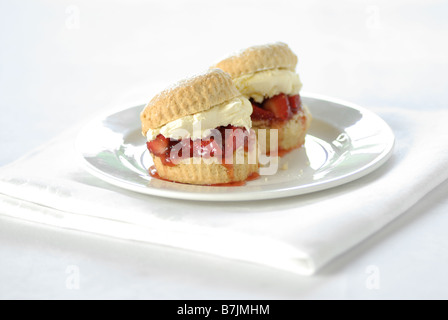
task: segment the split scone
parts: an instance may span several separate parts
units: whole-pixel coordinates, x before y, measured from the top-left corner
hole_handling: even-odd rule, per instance
[[[238,90],[252,102],[253,112],[251,116],[254,130],[259,134],[260,142],[266,141],[266,146],[261,151],[271,152],[270,129],[278,129],[278,142],[272,140],[272,144],[281,154],[304,145],[306,134],[311,122],[311,115],[309,109],[303,104],[299,93],[302,86],[299,76],[295,71],[298,60],[293,51],[285,43],[275,43],[250,47],[217,63],[213,68],[218,68],[230,74]],[[266,129],[266,140],[261,137],[259,129]]]
[[[158,94],[150,101],[141,113],[142,132],[147,138],[147,146],[153,158],[156,171],[160,178],[176,182],[201,185],[212,185],[229,184],[247,180],[258,174],[258,165],[255,146],[256,134],[251,128],[251,119],[252,107],[250,101],[237,90],[229,75],[221,70],[215,69],[181,81]]]

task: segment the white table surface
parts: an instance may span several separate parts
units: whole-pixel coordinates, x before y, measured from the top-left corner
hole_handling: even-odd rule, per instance
[[[286,41],[299,56],[298,71],[304,83],[304,90],[351,101],[367,107],[380,106],[400,107],[424,111],[447,108],[448,88],[447,2],[435,1],[307,1],[296,3],[292,1],[115,1],[30,1],[0,1],[0,166],[13,161],[72,125],[108,108],[146,101],[156,92],[173,81],[205,69],[228,53],[255,44],[276,41]],[[116,240],[83,233],[56,229],[0,217],[0,298],[7,299],[442,299],[448,298],[448,239],[446,228],[448,221],[448,182],[445,182],[397,220],[311,277],[303,277],[258,266],[162,247]],[[74,274],[79,281],[73,285]]]

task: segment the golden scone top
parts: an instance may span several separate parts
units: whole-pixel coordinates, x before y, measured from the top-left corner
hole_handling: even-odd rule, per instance
[[[287,44],[278,41],[277,43],[255,46],[250,47],[221,61],[211,68],[218,68],[230,74],[233,79],[242,75],[249,74],[260,71],[279,68],[295,71],[296,66],[298,61],[297,57]]]
[[[213,107],[235,98],[241,95],[234,85],[230,76],[220,69],[212,69],[200,74],[196,75],[190,78],[182,80],[164,90],[158,94],[149,102],[141,113],[142,132],[145,136],[149,129],[155,129],[179,118],[207,110]]]

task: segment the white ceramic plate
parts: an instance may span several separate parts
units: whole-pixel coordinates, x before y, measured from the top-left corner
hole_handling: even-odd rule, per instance
[[[382,119],[370,111],[355,105],[315,95],[303,95],[302,100],[310,109],[313,116],[313,121],[304,147],[288,154],[280,160],[278,172],[274,175],[265,176],[238,187],[217,187],[188,185],[164,181],[151,177],[147,172],[153,161],[146,147],[146,140],[141,134],[139,114],[144,106],[138,106],[111,114],[96,120],[85,127],[80,133],[77,140],[77,148],[87,171],[99,178],[121,188],[145,194],[171,198],[207,201],[235,201],[279,198],[309,193],[335,187],[362,177],[381,166],[392,154],[394,143],[394,136],[392,131]]]

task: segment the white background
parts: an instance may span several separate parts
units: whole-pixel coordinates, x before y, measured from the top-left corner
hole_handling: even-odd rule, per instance
[[[171,82],[205,69],[231,52],[251,45],[277,41],[287,42],[299,57],[298,69],[306,91],[349,100],[366,107],[376,106],[428,110],[447,109],[448,88],[446,75],[448,71],[448,3],[443,1],[137,1],[0,1],[0,165],[7,164],[76,123],[108,108],[147,101],[155,93]],[[318,275],[307,278],[252,265],[161,247],[120,241],[79,233],[53,229],[0,217],[0,298],[86,298],[213,299],[217,298],[346,299],[403,299],[448,298],[448,239],[445,226],[448,222],[448,182],[445,182],[398,220],[322,270]]]

